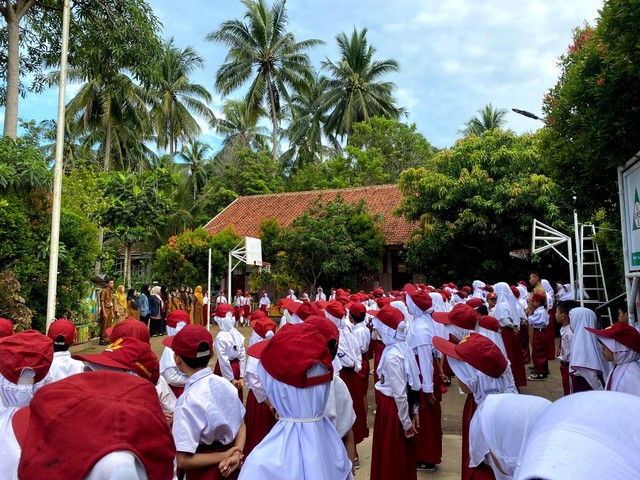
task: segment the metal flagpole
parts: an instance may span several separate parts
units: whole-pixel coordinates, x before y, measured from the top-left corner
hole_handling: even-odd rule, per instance
[[[54,173],[54,183],[52,207],[52,217],[50,241],[50,252],[46,322],[47,329],[55,318],[59,245],[59,238],[61,207],[62,173],[63,169],[63,154],[65,127],[65,97],[67,78],[68,39],[69,35],[70,9],[69,0],[64,0],[63,9],[62,42],[61,48],[60,75],[58,103],[57,128]]]

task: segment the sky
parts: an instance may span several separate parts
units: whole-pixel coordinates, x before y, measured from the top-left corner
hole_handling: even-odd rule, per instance
[[[299,40],[313,38],[325,41],[325,45],[311,49],[310,56],[314,67],[319,69],[322,60],[338,60],[338,50],[335,38],[341,31],[349,34],[355,29],[368,28],[367,41],[377,49],[377,59],[395,58],[400,64],[400,71],[387,77],[397,85],[395,96],[399,105],[407,108],[409,115],[405,121],[416,124],[418,130],[436,147],[445,148],[454,144],[466,122],[488,103],[507,110],[507,127],[518,133],[533,131],[541,126],[541,122],[512,113],[511,108],[518,108],[540,115],[543,96],[559,79],[558,57],[564,53],[571,41],[573,29],[586,23],[594,24],[603,0],[484,0],[288,0],[289,28]],[[226,47],[205,42],[204,37],[226,20],[243,17],[244,8],[239,0],[147,0],[164,26],[163,38],[173,37],[179,47],[190,45],[206,60],[205,68],[192,76],[192,80],[203,85],[213,92],[215,72],[225,58]],[[21,100],[19,114],[21,118],[41,120],[56,117],[57,89],[39,95],[31,94]],[[208,128],[203,139],[215,146],[221,142]],[[216,93],[212,108],[218,113],[224,99]],[[68,89],[67,99],[71,98],[80,86],[74,85]],[[239,90],[233,97],[240,97],[248,86]],[[0,120],[5,116],[0,109]]]

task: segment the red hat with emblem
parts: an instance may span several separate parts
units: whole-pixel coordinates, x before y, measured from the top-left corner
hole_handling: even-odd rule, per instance
[[[612,339],[629,348],[640,353],[640,334],[634,327],[619,321],[610,326],[602,330],[598,330],[590,327],[585,327],[587,331],[591,332],[598,336]]]
[[[434,347],[444,354],[448,356],[465,362],[481,372],[491,377],[496,378],[500,377],[505,371],[508,365],[507,361],[497,345],[491,340],[477,333],[472,333],[463,339],[456,345],[449,341],[436,336],[433,337],[433,343]]]

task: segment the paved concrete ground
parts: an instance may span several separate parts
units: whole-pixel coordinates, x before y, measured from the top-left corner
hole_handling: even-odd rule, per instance
[[[436,472],[418,472],[418,479],[456,480],[460,478],[461,446],[461,419],[465,396],[459,393],[455,379],[449,390],[443,397],[442,405],[443,419],[442,425],[443,433],[443,463],[437,467]],[[550,363],[551,375],[547,381],[529,382],[529,385],[521,390],[522,394],[537,395],[553,401],[560,398],[563,394],[558,362],[554,361]],[[361,480],[369,480],[371,454],[372,428],[374,422],[373,411],[375,407],[372,378],[368,395],[369,403],[369,416],[370,436],[358,446],[361,467],[357,472],[356,479]],[[162,341],[163,337],[155,337],[151,339],[152,348],[159,358],[163,349]],[[85,349],[84,353],[99,353],[104,347],[92,345]],[[240,327],[240,331],[245,336],[247,344],[252,332],[251,327]],[[210,330],[214,338],[218,331],[217,325],[210,328]],[[215,358],[211,365],[215,365]]]

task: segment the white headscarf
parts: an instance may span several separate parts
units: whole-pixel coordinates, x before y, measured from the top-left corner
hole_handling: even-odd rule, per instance
[[[432,338],[438,334],[433,320],[430,314],[433,310],[433,308],[423,311],[415,304],[408,294],[406,298],[407,304],[407,308],[413,319],[410,325],[407,337],[407,343],[411,349],[422,345],[426,345],[432,347]]]
[[[595,328],[596,324],[596,317],[595,313],[587,308],[581,307],[575,307],[569,312],[570,326],[573,336],[571,344],[570,367],[570,372],[575,372],[574,367],[579,367],[601,372],[605,376],[609,373],[610,367],[608,363],[603,358],[595,336],[585,329],[585,327]]]
[[[84,480],[145,480],[148,478],[144,467],[133,453],[126,451],[117,451],[108,454],[101,458],[93,467]]]
[[[266,333],[264,338],[262,337],[254,330],[252,333],[251,337],[250,337],[248,346],[250,347],[256,343],[258,343],[262,341],[271,339],[275,333],[269,329]]]
[[[433,312],[447,312],[451,310],[450,305],[446,305],[443,299],[441,294],[437,292],[432,292],[428,294],[432,300],[432,306]],[[448,339],[449,337],[446,326],[438,322],[434,322],[434,324],[437,336],[442,337],[440,338]]]
[[[531,432],[520,455],[520,463],[514,478],[518,480],[531,480],[536,479],[555,480],[603,478],[614,479],[640,479],[640,457],[638,450],[640,439],[640,397],[619,392],[597,391],[589,391],[569,395],[557,400],[542,413]]]
[[[514,394],[493,394],[488,396],[483,403],[476,411],[471,421],[469,432],[470,467],[475,467],[484,462],[492,467],[496,480],[512,479],[518,464],[520,452],[528,435],[538,418],[551,403],[548,399],[537,396]],[[495,466],[494,458],[499,462],[499,466]]]
[[[235,319],[232,312],[227,312],[224,317],[214,316],[215,321],[219,326],[221,331],[226,332],[231,332],[231,330],[235,328]]]
[[[468,387],[472,394],[477,405],[480,406],[488,395],[500,393],[518,393],[510,366],[508,365],[504,372],[498,378],[494,378],[481,372],[466,362],[458,360],[452,357],[447,357],[450,365],[456,376]]]
[[[524,285],[518,284],[516,287],[520,293],[520,297],[517,299],[521,306],[525,309],[527,308],[528,298],[528,291],[526,287]]]
[[[258,367],[258,375],[269,399],[281,418],[258,446],[248,455],[240,472],[239,479],[268,479],[275,478],[321,480],[331,479],[342,480],[351,478],[351,463],[338,433],[324,413],[330,390],[330,382],[306,388],[299,388],[288,385],[273,378],[260,363]],[[319,364],[309,370],[308,376],[316,376],[325,373],[326,369]]]
[[[549,281],[545,279],[542,279],[541,282],[542,287],[544,288],[547,299],[547,310],[551,309],[554,305],[555,293]]]
[[[415,359],[415,355],[406,342],[407,325],[404,321],[400,323],[396,331],[382,323],[376,316],[372,319],[373,324],[373,328],[379,332],[382,342],[386,345],[378,364],[377,373],[382,376],[384,372],[383,366],[389,356],[396,356],[403,359],[406,374],[408,375],[408,384],[416,391],[420,389],[421,385],[419,368]]]
[[[494,292],[497,297],[495,316],[499,321],[508,318],[515,326],[519,326],[521,321],[525,319],[524,314],[515,297],[508,284],[504,282],[500,282],[494,285]]]
[[[410,325],[413,318],[407,307],[407,306],[404,302],[397,300],[393,300],[395,301],[390,302],[390,306],[396,308],[402,312],[404,317],[404,321],[409,325]]]
[[[484,293],[485,293],[481,288],[481,287],[485,287],[487,285],[485,283],[479,280],[474,280],[472,284],[473,291],[472,296],[472,298],[480,298],[484,299]]]
[[[630,348],[611,338],[603,337],[597,337],[607,348],[613,352],[614,358],[613,362],[614,366],[605,382],[605,388],[608,390],[624,392],[640,396],[640,353]]]
[[[571,284],[568,283],[563,285],[561,290],[558,293],[558,300],[560,301],[573,300],[574,298],[573,288],[572,288]]]
[[[33,369],[28,367],[23,369],[20,375],[19,383],[13,383],[0,374],[0,404],[4,407],[23,407],[28,405],[37,391],[44,386],[54,381],[49,372],[43,379],[34,384],[35,373]]]
[[[476,332],[488,338],[494,342],[498,347],[501,351],[505,358],[508,358],[502,335],[498,332],[493,331],[478,325],[476,328]]]

